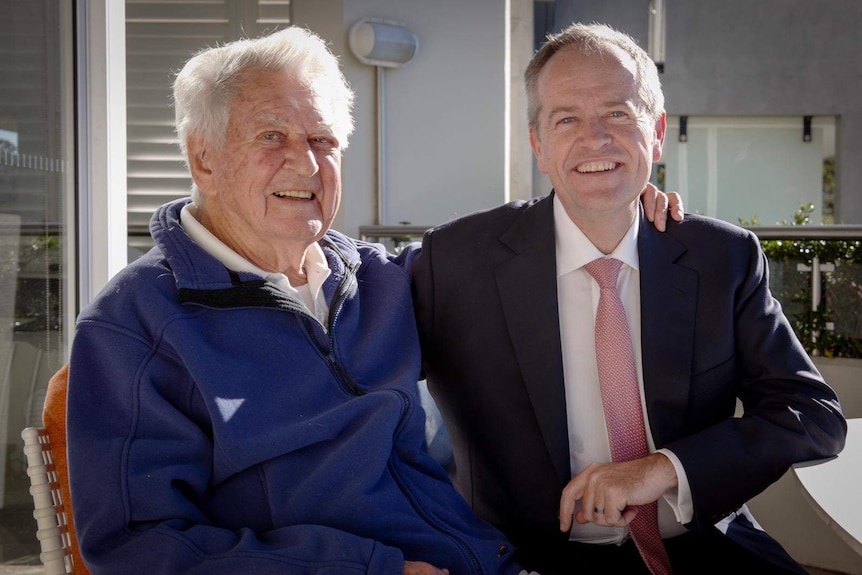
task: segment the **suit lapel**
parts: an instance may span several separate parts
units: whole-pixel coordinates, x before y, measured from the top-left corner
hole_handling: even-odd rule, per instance
[[[651,430],[656,446],[660,447],[683,434],[690,383],[695,326],[698,280],[697,272],[675,263],[687,248],[668,232],[658,232],[650,222],[646,221],[642,213],[638,240],[641,298],[641,340],[645,395]]]
[[[567,429],[557,299],[556,265],[552,194],[525,208],[523,212],[500,238],[499,251],[494,255],[499,263],[496,267],[496,281],[505,319],[524,383],[546,446],[562,483],[567,483],[570,476]]]

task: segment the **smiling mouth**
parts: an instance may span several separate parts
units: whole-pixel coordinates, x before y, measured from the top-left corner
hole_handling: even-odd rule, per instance
[[[599,173],[613,170],[619,165],[614,162],[590,162],[588,163],[582,164],[576,167],[576,171],[583,174],[592,173]]]
[[[290,190],[288,191],[284,191],[274,192],[273,195],[280,198],[287,198],[307,200],[312,198],[313,196],[312,192],[306,191]]]

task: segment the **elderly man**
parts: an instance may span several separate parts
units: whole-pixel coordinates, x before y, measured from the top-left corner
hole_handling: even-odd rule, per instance
[[[377,246],[361,244],[329,229],[339,204],[341,156],[352,128],[350,93],[335,59],[318,37],[295,27],[261,39],[241,41],[203,52],[190,60],[175,81],[177,129],[195,185],[193,203],[178,201],[159,208],[150,225],[156,248],[121,272],[80,316],[71,358],[68,405],[70,479],[81,552],[93,575],[351,573],[390,574],[517,574],[509,542],[496,530],[477,519],[423,445],[425,417],[416,396],[420,357],[406,264]]]
[[[459,488],[479,515],[504,531],[517,546],[517,560],[547,575],[583,572],[627,573],[796,573],[805,572],[755,523],[744,504],[780,477],[793,462],[830,456],[841,450],[847,429],[836,397],[810,361],[769,290],[766,261],[756,237],[742,229],[707,217],[687,216],[660,234],[646,223],[637,198],[662,150],[666,122],[657,67],[630,37],[603,26],[574,25],[550,39],[533,58],[526,72],[532,145],[540,169],[548,174],[555,190],[549,196],[472,215],[428,232],[414,267],[415,299],[429,387],[442,411],[453,441]],[[745,413],[733,416],[738,399]]]

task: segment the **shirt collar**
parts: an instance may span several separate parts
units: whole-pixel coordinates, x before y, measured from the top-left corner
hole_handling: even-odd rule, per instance
[[[557,272],[558,277],[581,268],[589,262],[605,256],[602,252],[595,247],[587,237],[569,218],[559,197],[555,194],[553,201]],[[633,222],[620,242],[613,252],[607,256],[620,260],[637,271],[639,262],[637,247],[637,238],[639,229],[640,217],[635,217]]]
[[[197,219],[199,209],[190,202],[184,206],[181,212],[181,223],[184,230],[195,242],[229,269],[234,271],[252,273],[262,277],[279,286],[297,292],[291,284],[285,274],[274,272],[268,272],[258,267],[240,255],[220,240],[200,223]],[[313,299],[316,300],[323,282],[327,279],[331,272],[324,254],[319,244],[315,242],[311,244],[306,251],[305,260],[305,269],[308,279],[308,286]]]

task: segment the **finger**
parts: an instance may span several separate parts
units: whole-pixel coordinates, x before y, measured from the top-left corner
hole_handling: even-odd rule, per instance
[[[578,524],[583,525],[589,523],[594,523],[596,518],[595,512],[589,507],[590,514],[588,518],[586,514],[588,510],[582,503],[578,509],[578,511],[575,516],[575,520]]]
[[[591,480],[585,482],[585,484],[581,498],[581,522],[584,523],[591,522],[595,523],[599,516],[597,509],[598,507],[596,499],[596,489],[593,481]]]
[[[609,509],[604,503],[600,503],[596,502],[594,505],[594,521],[601,524],[607,522],[609,517],[615,513],[614,509]]]
[[[622,511],[620,518],[622,524],[619,526],[624,526],[629,525],[636,516],[638,514],[639,508],[638,506],[628,506]]]
[[[623,527],[627,524],[624,518],[625,509],[621,510],[617,505],[609,502],[606,506],[602,518],[604,525],[615,527]]]
[[[561,493],[559,512],[560,528],[561,532],[568,532],[571,527],[573,519],[575,515],[577,501],[581,498],[583,491],[583,485],[584,479],[581,473],[568,483]],[[578,515],[582,514],[582,510],[578,510]]]
[[[675,192],[667,192],[667,198],[669,202],[669,211],[673,219],[677,221],[683,221],[684,217],[684,208],[681,196]]]
[[[657,189],[652,183],[647,183],[641,195],[645,214],[650,223],[654,221],[654,215],[656,211],[656,199],[659,194]]]
[[[665,231],[666,229],[668,202],[668,196],[659,192],[656,198],[655,215],[654,213],[655,227],[660,231]]]
[[[571,528],[573,520],[577,520],[577,516],[581,515],[581,509],[576,509],[577,499],[567,497],[566,499],[561,498],[559,514],[559,528],[561,532],[567,533]]]

